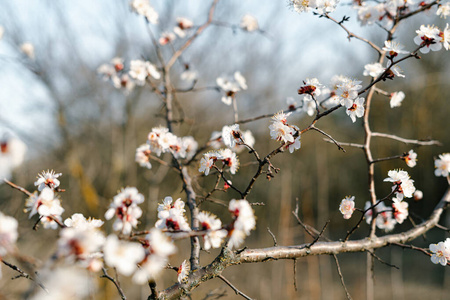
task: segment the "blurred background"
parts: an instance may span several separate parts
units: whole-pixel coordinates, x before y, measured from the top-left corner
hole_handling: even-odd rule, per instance
[[[147,59],[159,66],[157,56],[149,34],[149,28],[157,38],[164,32],[172,30],[179,15],[191,19],[196,26],[205,23],[211,1],[199,0],[179,1],[155,0],[151,3],[160,15],[159,25],[147,25],[142,17],[131,12],[128,1],[117,0],[79,1],[44,1],[7,0],[0,3],[0,25],[5,29],[0,44],[0,138],[4,140],[16,138],[24,142],[27,148],[24,162],[11,173],[12,181],[34,192],[37,173],[50,168],[63,174],[60,187],[67,190],[61,196],[65,219],[77,211],[101,220],[112,198],[121,187],[136,186],[146,199],[139,230],[149,229],[156,222],[156,206],[166,196],[186,200],[178,174],[166,166],[154,161],[152,170],[141,168],[134,160],[136,148],[145,142],[148,132],[154,127],[165,124],[163,104],[149,86],[137,87],[130,92],[115,88],[97,74],[97,68],[115,57],[123,57],[127,68],[131,59]],[[348,41],[345,32],[332,22],[310,14],[297,14],[286,1],[251,0],[247,1],[219,1],[213,20],[229,24],[225,26],[211,25],[182,55],[182,61],[198,72],[197,87],[215,87],[216,77],[240,71],[247,80],[248,90],[237,93],[239,118],[244,119],[287,109],[286,97],[300,101],[297,90],[306,78],[317,77],[321,83],[328,84],[333,75],[341,74],[358,78],[366,85],[370,80],[362,75],[365,64],[375,62],[378,56],[371,48],[357,40]],[[257,228],[244,244],[250,248],[272,247],[273,241],[266,228],[275,234],[279,246],[312,242],[292,216],[298,198],[300,219],[319,229],[330,219],[325,235],[334,240],[343,239],[359,218],[344,220],[338,209],[341,198],[354,194],[358,208],[368,200],[367,167],[362,150],[346,147],[345,154],[312,130],[302,136],[302,148],[298,151],[276,156],[271,162],[281,170],[272,180],[259,179],[248,200],[266,204],[254,207],[257,217]],[[402,91],[407,95],[400,108],[390,108],[389,99],[382,95],[375,95],[370,119],[372,130],[414,139],[437,139],[444,146],[418,147],[380,138],[374,138],[372,147],[375,158],[398,155],[413,149],[418,153],[418,165],[411,169],[401,160],[378,163],[375,168],[378,199],[390,193],[391,185],[382,182],[391,168],[406,169],[424,195],[423,200],[409,203],[411,218],[395,228],[394,233],[408,229],[428,216],[447,188],[446,179],[435,177],[433,159],[443,152],[449,152],[450,138],[448,127],[450,89],[448,52],[442,50],[400,64],[407,77],[379,84],[387,92]],[[231,267],[222,274],[244,293],[255,299],[345,299],[333,257],[322,256],[297,260],[296,290],[294,284],[293,261],[280,261]],[[376,299],[447,299],[450,291],[450,270],[434,264],[423,254],[390,247],[376,251],[377,255],[399,269],[375,261]],[[184,120],[173,127],[177,136],[193,135],[201,147],[209,140],[211,133],[233,123],[233,109],[220,101],[222,94],[213,89],[176,94],[178,116]],[[0,184],[0,211],[18,219],[20,224],[18,246],[22,253],[44,261],[54,253],[57,233],[51,230],[32,231],[36,219],[23,212],[26,196],[4,184]],[[364,136],[361,119],[353,124],[342,109],[319,121],[318,126],[339,141],[362,143]],[[343,276],[353,299],[365,298],[365,253],[339,255]],[[395,36],[409,51],[416,48],[413,39],[420,24],[434,24],[443,29],[445,22],[434,15],[435,10],[406,20]],[[256,138],[255,149],[263,156],[279,145],[269,135],[270,118],[240,125],[242,130],[250,129]],[[3,266],[3,277],[0,281],[0,299],[20,299],[34,284],[24,279],[10,280],[17,274]],[[334,14],[337,20],[349,15],[348,28],[382,46],[386,33],[377,26],[360,28],[350,5],[343,5]],[[192,293],[192,299],[236,299],[237,295],[218,278],[202,285]],[[203,202],[200,209],[213,212],[226,223],[230,219],[224,205],[238,194],[229,189],[226,193],[215,193],[211,201]],[[245,188],[256,169],[252,156],[244,151],[238,155],[242,166],[232,180],[237,187]],[[215,178],[200,176],[197,162],[190,169],[198,197],[206,195],[214,186]],[[91,299],[120,299],[111,282],[92,276],[99,286]],[[126,277],[120,280],[129,299],[147,299],[149,288],[132,286]],[[421,247],[444,240],[449,232],[435,229],[412,243]],[[239,30],[240,19],[246,14],[254,15],[264,33]],[[180,79],[184,64],[180,63],[173,67],[172,78],[177,89],[189,89],[191,83]],[[176,242],[179,250],[170,263],[177,267],[188,256],[189,241]],[[167,270],[157,282],[159,290],[176,282],[176,272]],[[288,121],[302,129],[313,119],[301,112],[292,115]],[[208,264],[218,254],[217,250],[210,253],[202,252],[201,264]],[[364,222],[352,238],[363,238],[368,234],[369,228]],[[169,44],[160,48],[166,60],[174,52]],[[21,47],[25,42],[34,45],[34,53],[26,55]],[[177,39],[172,43],[175,50],[184,43],[185,39]],[[447,213],[439,224],[450,227]],[[103,229],[110,234],[112,222],[106,222]],[[169,154],[160,158],[171,162]]]

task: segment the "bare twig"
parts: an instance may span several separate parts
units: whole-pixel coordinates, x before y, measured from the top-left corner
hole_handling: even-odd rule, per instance
[[[234,290],[237,295],[239,295],[248,300],[252,300],[253,299],[249,297],[236,288],[233,284],[226,279],[223,275],[216,276],[219,278],[223,281],[230,287]]]
[[[364,145],[355,143],[352,143],[340,142],[333,139],[324,138],[324,142],[325,141],[329,143],[336,143],[342,146],[345,146],[358,148],[363,149],[364,147]]]
[[[34,195],[33,194],[24,188],[17,185],[13,183],[5,178],[5,179],[2,180],[13,188],[18,190],[30,197],[30,196]]]
[[[345,291],[347,299],[350,300],[352,299],[345,284],[343,276],[341,271],[339,262],[336,254],[333,254],[334,259],[336,264],[337,269],[340,279],[342,285]]]
[[[343,22],[338,21],[332,17],[327,13],[323,14],[324,17],[332,21],[338,25],[345,31],[346,31],[348,39],[351,40],[353,37],[366,43],[379,53],[382,53],[382,50],[372,42],[369,40],[365,38],[359,36],[351,32],[343,25]]]
[[[397,156],[386,157],[382,158],[374,159],[368,163],[374,164],[372,163],[375,163],[385,161],[397,159],[404,157],[404,155],[395,155]]]
[[[122,300],[126,300],[127,299],[121,287],[120,288],[120,283],[115,279],[108,274],[106,268],[102,268],[103,273],[104,274],[99,277],[101,278],[105,278],[109,280],[115,285]]]
[[[318,128],[314,126],[313,126],[310,128],[319,132],[327,137],[337,146],[340,151],[341,149],[344,153],[346,152],[345,150],[340,143],[336,141],[332,136]]]
[[[400,268],[383,260],[372,251],[368,251],[366,252],[370,254],[370,255],[376,259],[381,263],[393,268],[398,269]]]
[[[275,236],[271,231],[269,227],[267,227],[267,229],[273,240],[275,248],[277,245],[277,241]]]
[[[309,248],[315,244],[322,236],[325,230],[329,224],[330,222],[330,220],[328,220],[325,224],[321,231],[314,240],[314,241],[305,247]]]
[[[192,43],[211,23],[213,21],[213,17],[216,6],[219,1],[220,0],[214,0],[209,10],[208,17],[206,23],[197,28],[196,32],[175,52],[168,62],[166,66],[167,71],[171,68],[178,58]]]
[[[312,237],[315,238],[316,236],[311,229],[307,225],[302,222],[298,215],[299,211],[299,202],[297,197],[296,200],[296,207],[294,211],[292,211],[292,213],[296,219],[299,225],[301,225],[306,232]]]
[[[296,292],[298,290],[297,285],[297,259],[293,259],[293,265],[294,281],[294,288]]]
[[[18,267],[17,266],[5,261],[6,260],[0,259],[3,263],[4,264],[13,270],[19,273],[20,275],[17,276],[13,278],[13,279],[21,277],[28,279],[29,279],[34,282],[47,293],[49,292],[46,287],[35,278],[34,278],[27,273],[22,270]]]
[[[427,146],[431,145],[435,145],[442,146],[442,145],[443,144],[436,140],[421,140],[407,139],[399,137],[398,136],[389,134],[376,132],[372,132],[372,136],[377,137],[382,137],[392,139],[407,144],[425,145]]]

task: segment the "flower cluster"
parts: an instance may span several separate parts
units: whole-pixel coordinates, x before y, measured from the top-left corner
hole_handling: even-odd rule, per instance
[[[439,154],[439,158],[434,161],[435,167],[435,176],[441,176],[446,177],[449,175],[450,171],[450,153]]]
[[[130,276],[136,271],[138,263],[142,262],[145,257],[145,251],[141,244],[119,240],[117,236],[111,233],[106,239],[103,247],[104,261],[108,266],[116,268],[117,272],[126,276]]]
[[[450,262],[450,238],[447,238],[446,240],[442,242],[442,241],[437,244],[430,244],[429,247],[431,252],[433,253],[431,257],[431,261],[435,264],[441,264],[442,266],[446,266],[448,262],[449,260]]]
[[[132,11],[136,12],[138,14],[143,16],[147,19],[149,23],[156,24],[158,24],[158,18],[159,18],[158,14],[154,8],[149,4],[149,0],[132,0],[130,4]]]
[[[105,241],[105,237],[99,228],[103,223],[103,221],[95,219],[91,219],[87,220],[82,214],[75,214],[70,218],[65,220],[64,224],[71,225],[60,230],[60,237],[58,241],[58,255],[66,258],[71,263],[75,262],[84,267],[92,271],[99,271],[103,265],[101,249]]]
[[[158,220],[155,224],[155,227],[168,232],[168,233],[172,232],[185,231],[190,231],[190,227],[186,220],[184,208],[185,204],[181,199],[177,199],[174,203],[172,197],[168,196],[163,201],[163,203],[158,205]]]
[[[372,214],[374,209],[376,216],[376,226],[380,229],[384,230],[387,232],[391,231],[395,227],[396,221],[393,217],[392,209],[390,209],[382,202],[378,204],[375,208],[371,209],[369,209],[371,206],[371,202],[367,201],[364,209],[368,211],[365,214],[365,218],[368,225],[372,222]]]
[[[417,45],[421,46],[420,51],[423,53],[428,53],[430,50],[435,51],[439,51],[443,47],[447,50],[449,50],[450,34],[450,30],[448,23],[443,31],[433,25],[421,25],[419,30],[416,31],[417,35],[414,39],[414,41]]]
[[[161,76],[157,68],[153,64],[148,61],[136,60],[131,60],[129,69],[128,73],[125,69],[124,60],[119,57],[114,57],[110,63],[100,65],[97,70],[97,73],[101,75],[104,80],[111,80],[114,87],[118,89],[123,88],[128,92],[134,88],[136,84],[142,86],[144,85],[148,77],[151,77],[155,79],[160,79]]]
[[[199,230],[206,231],[206,234],[202,235],[204,242],[204,250],[208,250],[211,248],[218,248],[222,243],[223,239],[227,237],[228,233],[226,229],[222,229],[222,224],[221,220],[214,215],[208,212],[203,211],[199,213],[197,218],[199,222]]]
[[[145,255],[143,260],[139,264],[139,269],[135,273],[133,277],[133,281],[138,284],[146,284],[150,279],[154,279],[158,274],[158,273],[165,268],[168,262],[168,257],[176,252],[176,248],[173,244],[171,240],[160,230],[156,228],[152,228],[143,241],[145,249]]]
[[[136,160],[141,166],[152,167],[149,164],[149,156],[152,152],[159,156],[163,153],[170,152],[176,159],[185,158],[189,159],[193,157],[198,147],[198,143],[190,136],[180,138],[170,132],[168,128],[160,126],[152,129],[148,136],[147,144],[150,146],[145,148],[142,144],[136,151]]]
[[[41,222],[45,228],[58,229],[58,222],[61,222],[62,220],[61,216],[65,209],[62,208],[60,200],[56,197],[53,189],[49,187],[45,186],[40,193],[34,192],[26,201],[25,206],[26,206],[25,210],[30,213],[30,218],[37,213],[40,217]],[[57,181],[57,186],[59,186],[59,181]]]
[[[447,2],[443,4],[439,3],[439,7],[436,12],[436,15],[440,16],[442,18],[446,19],[447,16],[450,16],[450,2]]]
[[[314,11],[320,14],[328,13],[331,12],[335,11],[336,7],[339,2],[339,0],[290,0],[290,3],[293,7],[295,11],[299,13],[306,12]]]
[[[211,169],[217,161],[223,162],[222,167],[229,167],[231,173],[234,174],[236,173],[238,169],[240,164],[236,154],[231,149],[225,148],[227,149],[221,149],[207,152],[203,156],[200,161],[199,172],[204,172],[207,176]]]
[[[132,228],[136,228],[138,221],[142,214],[142,209],[137,205],[144,202],[144,196],[138,192],[138,190],[134,187],[126,187],[121,190],[114,198],[105,214],[105,219],[109,220],[116,216],[116,219],[113,225],[113,229],[116,231],[121,231],[121,233],[126,235],[131,233]]]
[[[211,135],[209,143],[212,148],[218,149],[225,146],[230,148],[234,152],[239,153],[246,149],[246,146],[243,145],[243,143],[253,148],[255,141],[253,135],[250,130],[243,131],[240,129],[238,124],[235,124],[231,126],[224,126],[221,131],[214,131]]]
[[[176,248],[166,235],[156,228],[152,228],[146,236],[144,240],[140,240],[141,244],[120,240],[113,234],[106,238],[103,249],[105,263],[109,266],[116,268],[118,272],[126,276],[131,276],[134,272],[133,281],[138,284],[142,284],[147,283],[149,279],[152,279],[167,265],[168,257],[176,252]]]
[[[145,84],[147,77],[152,77],[155,79],[160,79],[161,75],[157,69],[153,64],[148,61],[136,60],[132,60],[131,59],[130,64],[129,76],[135,80],[136,84],[140,85],[141,86]]]
[[[351,218],[352,215],[355,210],[355,203],[354,201],[355,197],[353,196],[346,196],[341,202],[339,208],[340,211],[343,215],[344,219],[348,219]]]
[[[356,122],[356,117],[361,118],[364,114],[364,98],[358,98],[358,91],[362,86],[360,85],[361,81],[354,80],[347,77],[343,76],[337,78],[337,82],[334,84],[337,88],[336,93],[337,98],[338,96],[339,103],[347,109],[346,111],[347,115],[351,118],[352,122]]]
[[[399,200],[403,200],[404,197],[408,198],[412,198],[414,191],[415,193],[415,188],[413,183],[414,181],[412,180],[407,172],[402,170],[391,170],[387,173],[389,177],[383,180],[387,182],[391,182],[395,185],[392,188],[393,191],[396,190],[396,196]]]
[[[371,207],[371,203],[367,200],[365,207],[366,212],[365,217],[367,224],[370,224],[372,220],[372,211],[374,210],[376,215],[376,226],[380,229],[384,230],[387,232],[391,231],[397,223],[402,224],[409,214],[408,209],[408,203],[399,199],[400,198],[392,197],[392,208],[387,207],[383,202],[377,204],[373,209],[368,209]]]
[[[385,28],[390,28],[392,25],[394,20],[401,15],[417,9],[418,7],[415,1],[393,1],[377,2],[373,3],[360,1],[354,8],[358,14],[358,19],[362,25],[372,25],[376,23],[379,24]],[[424,1],[419,3],[425,3]]]
[[[184,38],[188,32],[193,26],[193,22],[190,20],[186,18],[182,17],[178,17],[176,20],[177,24],[175,28],[174,26],[173,32],[164,32],[162,33],[160,39],[159,37],[159,42],[161,45],[165,45],[175,40],[177,36],[181,38]]]
[[[176,21],[177,23],[176,27],[174,29],[175,34],[179,36],[180,38],[184,38],[186,35],[188,30],[190,30],[193,26],[194,25],[192,21],[186,18],[182,17],[177,17]]]
[[[114,87],[118,89],[123,88],[127,91],[131,91],[135,86],[135,80],[131,79],[128,73],[124,69],[124,60],[119,57],[115,57],[109,62],[111,63],[107,63],[100,65],[97,69],[97,73],[102,76],[103,80],[111,80]]]
[[[407,202],[394,197],[392,200],[393,202],[392,206],[394,210],[394,217],[397,223],[402,224],[403,222],[407,217],[409,213],[408,210],[408,206],[409,206]]]
[[[233,78],[227,77],[226,76],[217,78],[216,82],[219,87],[225,94],[226,95],[222,96],[221,101],[227,105],[231,105],[232,102],[235,96],[236,92],[247,89],[247,85],[245,79],[240,72],[235,72]]]
[[[228,244],[228,248],[232,249],[238,247],[242,244],[245,237],[250,235],[250,231],[254,229],[256,225],[256,221],[253,210],[247,200],[243,199],[239,200],[232,199],[229,204],[229,208],[228,208],[234,219],[230,229],[229,234],[230,238]]]
[[[136,149],[135,157],[135,161],[142,167],[149,169],[153,168],[150,162],[151,149],[150,145],[146,143],[147,144],[143,144]]]
[[[300,149],[301,145],[300,140],[300,132],[297,126],[293,125],[289,125],[287,122],[287,117],[291,115],[291,112],[287,113],[279,112],[272,117],[272,123],[269,127],[271,138],[283,143],[285,148],[289,150],[291,154],[296,150]]]
[[[405,77],[405,76],[402,71],[398,65],[394,65],[388,69],[388,68],[383,67],[382,64],[378,63],[372,63],[374,64],[369,64],[365,65],[365,69],[363,73],[364,76],[370,76],[374,78],[379,78],[377,77],[382,76],[382,80],[388,79],[392,79],[397,76],[398,77]],[[391,61],[388,61],[387,67],[391,66]]]

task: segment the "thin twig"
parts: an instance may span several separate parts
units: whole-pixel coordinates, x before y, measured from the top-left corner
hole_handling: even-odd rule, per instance
[[[319,132],[327,137],[337,146],[340,151],[341,149],[344,153],[346,152],[344,148],[330,135],[318,128],[314,126],[311,126],[311,129],[315,130]]]
[[[342,285],[345,291],[347,299],[350,300],[352,299],[351,295],[349,293],[344,281],[344,279],[341,271],[339,262],[336,254],[333,254],[334,259],[336,264],[337,269],[340,279]]]
[[[278,246],[277,245],[277,241],[275,236],[271,231],[269,227],[267,227],[267,229],[272,238],[274,243],[274,247]]]
[[[383,260],[372,251],[367,251],[370,255],[376,259],[381,263],[393,268],[397,269],[401,269],[400,268]]]
[[[24,188],[17,185],[13,183],[5,178],[5,179],[2,180],[13,188],[18,190],[30,197],[33,195],[33,194]]]
[[[330,220],[328,220],[325,224],[321,231],[317,236],[313,242],[306,246],[308,248],[309,248],[315,244],[322,236],[325,230],[329,224],[330,222]]]
[[[296,261],[298,260],[294,258],[293,260],[293,264],[294,280],[294,288],[296,292],[298,290],[297,285],[297,280],[296,276],[297,272],[297,266]]]
[[[219,278],[223,281],[230,287],[234,290],[237,295],[239,295],[248,300],[252,300],[253,299],[249,297],[243,293],[239,290],[230,282],[222,275],[218,275],[218,279]]]
[[[374,159],[373,160],[369,162],[371,164],[380,162],[385,161],[397,159],[400,159],[405,156],[403,155],[395,155],[397,156],[386,157],[382,158]]]
[[[301,225],[306,232],[312,237],[315,238],[316,236],[301,220],[298,215],[299,209],[299,202],[297,197],[296,200],[296,207],[294,211],[292,211],[292,213],[296,219],[299,225]]]
[[[338,25],[345,31],[346,31],[348,39],[350,40],[353,37],[366,43],[374,49],[379,53],[382,53],[382,50],[372,42],[369,40],[365,38],[363,38],[351,32],[344,26],[342,21],[338,21],[332,17],[327,13],[321,15],[328,19],[332,21]]]
[[[20,275],[17,276],[12,279],[22,277],[28,279],[29,279],[34,282],[47,293],[49,292],[45,286],[42,283],[38,282],[36,278],[34,278],[27,273],[22,270],[18,267],[2,259],[0,259],[3,263],[4,264],[13,270],[19,273]]]
[[[104,274],[99,277],[102,278],[106,278],[112,282],[116,287],[120,295],[122,300],[126,300],[127,299],[123,291],[120,286],[119,282],[108,274],[106,268],[102,268],[103,273]]]
[[[330,139],[324,138],[324,142],[325,141],[329,143],[337,143],[342,146],[354,147],[357,148],[364,149],[364,145],[355,143],[352,143],[340,142],[333,139]]]
[[[407,139],[399,137],[398,136],[389,134],[376,132],[372,132],[372,136],[378,137],[382,137],[391,139],[399,141],[404,143],[407,144],[426,145],[426,146],[431,145],[435,145],[442,146],[442,143],[436,140],[421,140]]]

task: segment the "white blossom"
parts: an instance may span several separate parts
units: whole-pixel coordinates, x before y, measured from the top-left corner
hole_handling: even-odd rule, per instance
[[[450,153],[439,154],[439,158],[434,161],[435,167],[435,176],[441,176],[446,177],[449,175],[450,171]]]
[[[151,170],[152,166],[150,162],[150,157],[149,157],[151,153],[150,145],[148,144],[143,144],[136,149],[135,160],[141,167],[144,167]]]
[[[431,252],[433,253],[431,257],[431,261],[435,264],[441,264],[442,266],[446,266],[447,262],[450,258],[450,250],[449,245],[450,247],[450,242],[445,241],[447,242],[440,242],[437,244],[430,244],[429,247]]]
[[[247,14],[243,16],[240,23],[240,27],[245,30],[251,32],[259,29],[258,21],[257,20],[254,16]]]
[[[394,197],[392,200],[393,202],[392,206],[394,209],[394,217],[397,223],[402,224],[405,219],[407,218],[408,214],[408,203],[399,199]]]
[[[177,280],[180,284],[181,283],[185,280],[188,275],[190,270],[190,266],[188,262],[185,259],[182,264],[179,267],[177,273]]]
[[[423,25],[421,25],[419,30],[415,31],[418,35],[414,38],[414,41],[417,45],[424,46],[419,50],[423,53],[427,53],[431,50],[434,51],[438,51],[442,48],[442,44],[438,42],[442,39],[439,37],[440,31],[437,27],[428,25],[427,26]]]
[[[61,177],[62,173],[55,173],[52,169],[51,171],[47,170],[49,171],[44,171],[40,174],[38,174],[38,180],[33,184],[38,187],[38,191],[42,191],[43,189],[47,187],[53,190],[54,190],[59,187],[60,183],[60,181],[56,178]]]
[[[401,200],[405,197],[410,198],[412,197],[415,190],[414,184],[413,183],[414,181],[412,180],[407,172],[402,170],[391,170],[387,173],[389,177],[384,179],[384,181],[391,182],[395,185],[392,188],[392,190],[398,189],[396,193],[396,197]]]
[[[372,64],[366,64],[364,67],[365,69],[363,73],[364,76],[370,76],[374,78],[376,78],[384,72],[384,70],[383,66],[379,63],[374,63]]]
[[[417,153],[416,153],[412,150],[410,150],[403,158],[408,166],[411,167],[411,168],[416,166],[417,157]]]
[[[214,215],[210,213],[203,211],[199,213],[197,218],[200,224],[199,226],[199,230],[205,230],[208,232],[202,236],[204,241],[204,246],[205,250],[209,250],[211,248],[219,248],[222,243],[223,239],[227,236],[228,232],[224,229],[222,229],[222,224],[221,220]]]
[[[436,12],[436,15],[440,16],[442,18],[446,19],[446,17],[450,15],[450,2],[445,2],[447,3],[441,4],[440,3],[439,7]]]
[[[401,106],[401,102],[404,100],[405,96],[404,92],[400,91],[399,92],[395,92],[390,95],[390,107],[392,108]]]
[[[360,98],[357,98],[350,107],[346,109],[346,112],[347,114],[351,119],[353,123],[355,122],[357,117],[360,118],[364,116],[364,98]]]
[[[108,266],[116,268],[119,273],[129,277],[137,268],[137,264],[142,261],[145,257],[145,253],[144,248],[140,244],[131,242],[123,241],[119,240],[116,235],[112,234],[107,237],[103,247],[103,250],[105,262]]]
[[[130,5],[133,11],[140,15],[144,16],[149,22],[153,24],[157,24],[158,22],[158,18],[159,18],[158,14],[152,6],[151,7],[148,0],[134,0],[132,1],[131,1]]]
[[[355,209],[355,203],[354,201],[355,197],[353,196],[347,196],[349,197],[345,197],[341,202],[339,208],[340,211],[343,215],[344,219],[350,219]]]
[[[109,220],[116,216],[116,220],[113,224],[113,229],[116,231],[120,231],[124,234],[128,234],[131,233],[132,228],[136,228],[138,223],[138,218],[140,218],[142,214],[142,209],[136,205],[143,203],[144,199],[144,196],[138,192],[138,190],[134,187],[126,187],[121,190],[116,196],[114,196],[113,200],[105,214],[105,218]]]
[[[29,58],[33,60],[34,60],[35,56],[35,52],[34,45],[28,42],[27,42],[20,45],[20,50]]]

